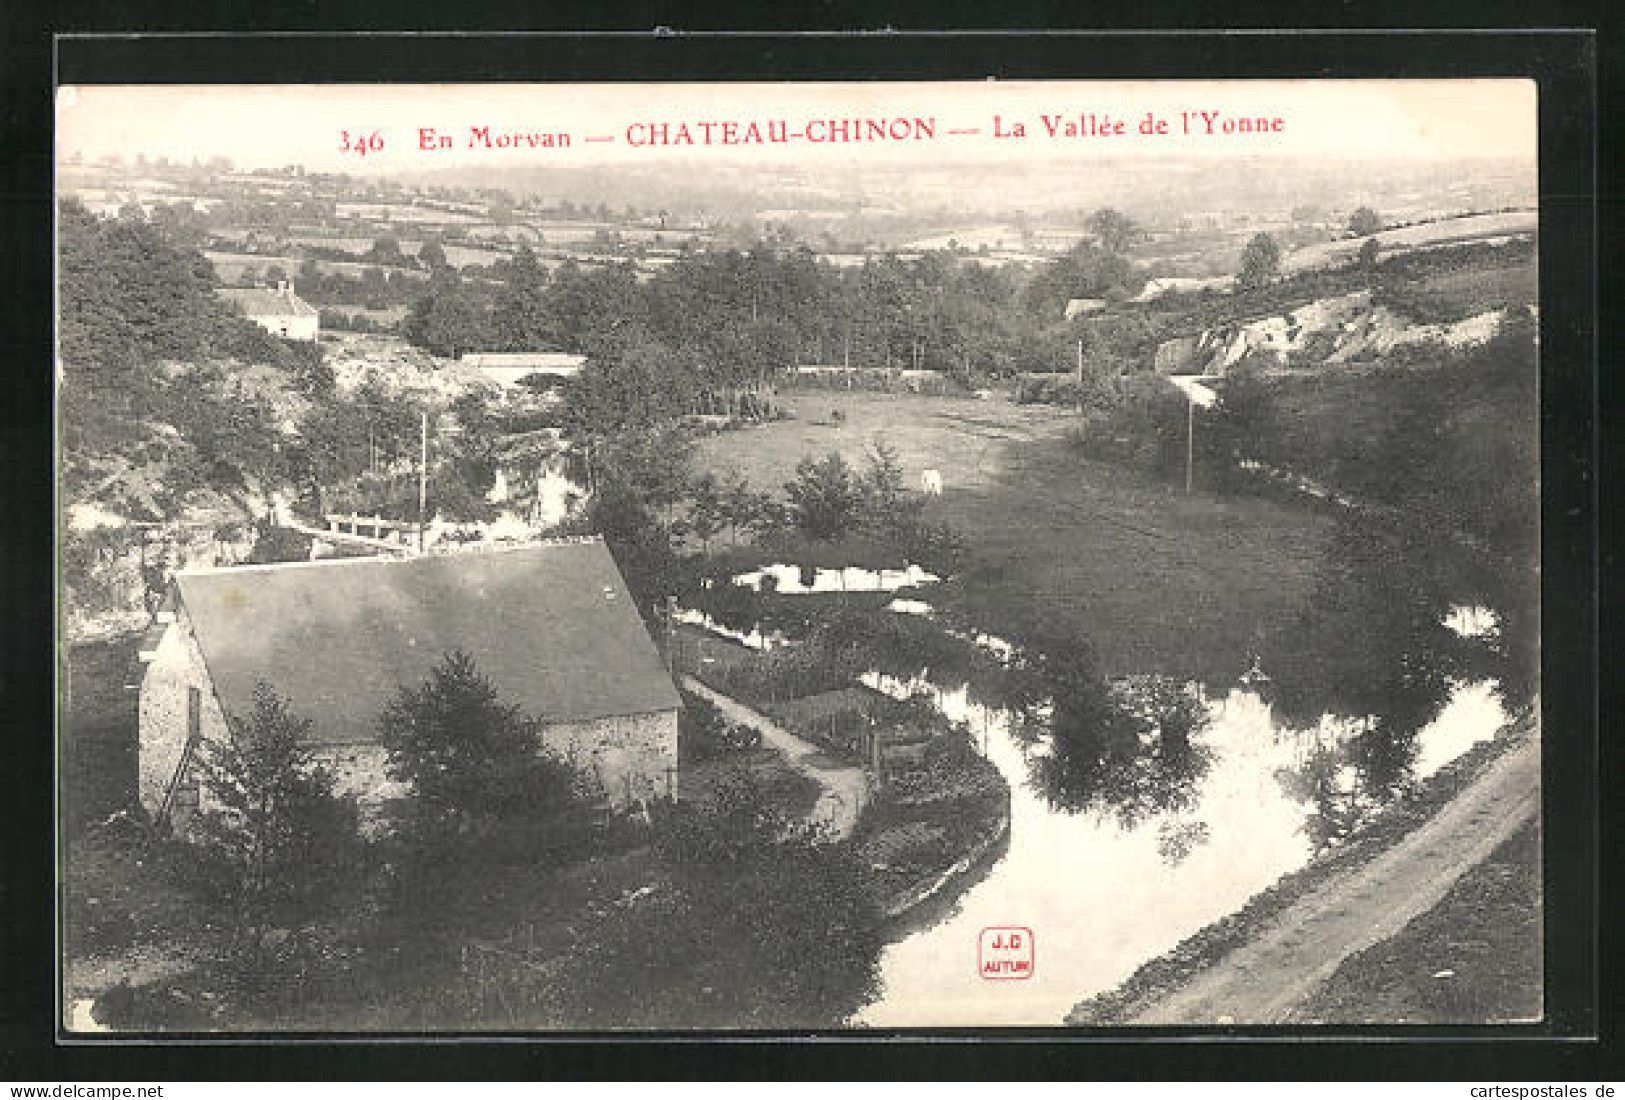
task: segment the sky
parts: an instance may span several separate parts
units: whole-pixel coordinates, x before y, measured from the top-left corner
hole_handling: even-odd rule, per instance
[[[302,164],[306,169],[386,174],[455,164],[647,163],[699,154],[720,164],[840,165],[856,157],[887,163],[1065,161],[1112,155],[1258,155],[1448,159],[1485,156],[1534,156],[1536,145],[1536,84],[1524,80],[1137,82],[1038,81],[1008,82],[717,84],[63,86],[57,95],[58,157],[162,156],[181,161],[226,156],[242,169]],[[935,137],[859,144],[795,141],[786,144],[680,147],[631,144],[664,122],[673,137],[684,122],[698,142],[701,122],[783,123],[789,132],[829,133],[828,119],[930,119]],[[570,135],[570,147],[485,149],[473,136],[473,128]],[[1057,125],[1124,122],[1123,133],[1077,137],[1048,133],[1045,116]],[[1270,133],[1222,133],[1225,119],[1280,119]],[[423,127],[452,138],[452,149],[421,149]],[[345,152],[346,131],[350,145],[377,132],[379,148]],[[1167,123],[1166,135],[1139,132],[1147,117]],[[1200,113],[1208,111],[1217,131],[1210,135]]]

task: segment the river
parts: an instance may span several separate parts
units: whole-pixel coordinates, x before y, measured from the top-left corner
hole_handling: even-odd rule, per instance
[[[1143,964],[1220,919],[1363,823],[1401,790],[1426,779],[1501,728],[1508,720],[1492,680],[1464,674],[1431,683],[1421,704],[1360,720],[1323,715],[1316,721],[1289,721],[1264,699],[1268,677],[1258,667],[1223,698],[1196,697],[1197,722],[1187,744],[1117,742],[1101,761],[1085,755],[1082,769],[1044,768],[1051,744],[1045,707],[1035,719],[987,704],[967,685],[870,673],[865,682],[899,698],[924,690],[948,719],[964,722],[1011,789],[1009,835],[984,866],[949,886],[950,900],[930,903],[881,951],[879,995],[850,1018],[853,1025],[879,1027],[1054,1026],[1080,1001],[1120,984]],[[803,587],[785,566],[735,578],[755,588],[773,574],[787,591],[911,589],[888,608],[909,618],[933,618],[917,587],[855,569],[832,571]],[[988,928],[1031,929],[1034,965],[1029,979],[983,979],[977,966],[980,935]],[[1483,638],[1497,629],[1497,615],[1482,606],[1455,605],[1434,622],[1460,638]],[[773,631],[732,632],[696,611],[679,616],[762,649],[786,641]],[[982,633],[949,632],[1006,665],[1016,651],[1007,641]]]
[[[1240,687],[1209,705],[1209,724],[1196,740],[1211,758],[1184,809],[1155,814],[1126,826],[1115,814],[1058,810],[1029,779],[1028,745],[1013,734],[1010,715],[978,705],[963,688],[938,696],[944,714],[968,723],[1012,788],[1009,847],[942,917],[886,946],[880,958],[882,993],[852,1019],[858,1025],[931,1027],[1057,1025],[1078,1001],[1119,984],[1144,962],[1162,954],[1199,929],[1239,909],[1251,896],[1309,861],[1315,849],[1308,823],[1315,806],[1294,796],[1280,776],[1301,770],[1316,748],[1343,743],[1358,726],[1325,718],[1317,729],[1287,730],[1256,693]],[[1438,717],[1420,732],[1413,776],[1424,779],[1478,742],[1491,738],[1506,718],[1488,682],[1457,686]],[[988,980],[977,972],[980,930],[996,926],[1032,929],[1035,966],[1030,980]]]

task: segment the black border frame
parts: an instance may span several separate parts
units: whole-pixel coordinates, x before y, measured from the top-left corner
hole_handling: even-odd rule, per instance
[[[13,101],[45,124],[19,143],[8,211],[43,255],[5,248],[4,271],[18,288],[26,335],[5,341],[14,361],[31,368],[13,380],[5,412],[6,502],[24,505],[2,529],[13,591],[7,602],[18,658],[42,664],[8,663],[7,690],[29,684],[23,732],[50,726],[52,658],[26,640],[53,636],[49,540],[22,540],[51,505],[50,278],[50,76],[63,83],[163,83],[940,79],[1365,78],[1531,77],[1540,82],[1543,503],[1543,694],[1548,1020],[1532,1027],[1455,1029],[1214,1029],[1144,1032],[1051,1030],[834,1033],[810,1041],[779,1033],[685,1036],[402,1039],[277,1037],[266,1045],[235,1038],[131,1044],[122,1040],[65,1046],[53,1044],[55,969],[49,845],[52,751],[31,741],[7,772],[11,846],[4,897],[15,898],[0,937],[0,985],[6,992],[0,1072],[75,1077],[233,1078],[251,1062],[260,1075],[370,1079],[493,1076],[694,1077],[1065,1074],[1205,1079],[1241,1072],[1277,1078],[1324,1076],[1327,1055],[1364,1074],[1453,1079],[1506,1076],[1507,1060],[1563,1077],[1596,1069],[1601,1048],[1583,1038],[1602,1027],[1598,943],[1598,805],[1599,766],[1597,730],[1597,526],[1596,41],[1587,31],[1249,31],[1224,33],[1154,32],[761,34],[735,35],[633,32],[491,36],[293,33],[67,37],[46,41],[53,64],[43,86],[8,76]]]

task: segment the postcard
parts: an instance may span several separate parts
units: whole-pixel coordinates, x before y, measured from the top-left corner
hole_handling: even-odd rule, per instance
[[[1542,1019],[1537,93],[1532,80],[1272,80],[586,84],[62,85],[57,91],[60,1021],[63,1034],[765,1032],[1517,1023]]]

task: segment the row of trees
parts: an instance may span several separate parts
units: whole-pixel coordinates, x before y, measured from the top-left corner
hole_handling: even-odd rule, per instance
[[[437,281],[415,309],[408,338],[439,355],[471,350],[531,350],[550,347],[599,356],[650,343],[691,354],[724,377],[748,377],[800,363],[838,362],[865,367],[908,367],[966,374],[1054,368],[1056,343],[1044,340],[1070,297],[1131,296],[1145,281],[1128,256],[1140,233],[1131,221],[1113,211],[1100,211],[1090,220],[1100,241],[1084,241],[1032,277],[933,252],[910,262],[883,255],[854,268],[837,268],[805,248],[760,244],[750,249],[694,252],[641,281],[627,265],[582,267],[569,263],[550,276],[526,247],[508,264],[491,268],[481,281],[451,277]]]

